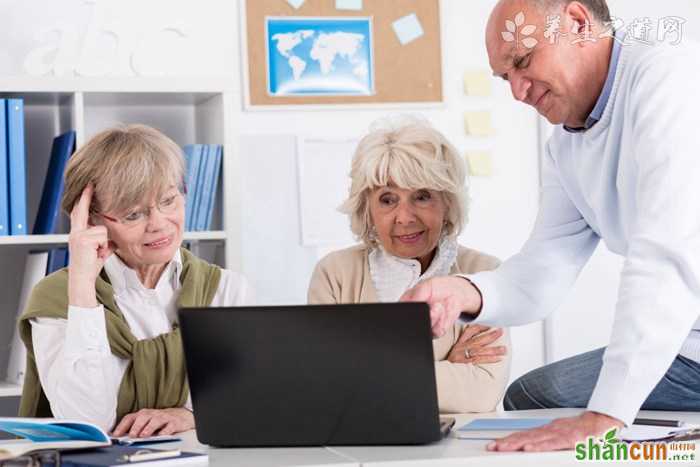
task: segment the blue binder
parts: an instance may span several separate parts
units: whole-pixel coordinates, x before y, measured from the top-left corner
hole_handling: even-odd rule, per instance
[[[204,181],[206,176],[206,169],[209,157],[209,145],[200,145],[202,149],[197,175],[195,191],[193,201],[193,205],[191,221],[189,228],[192,231],[197,231],[197,222],[199,218],[199,214],[202,209],[202,202]]]
[[[194,207],[194,201],[196,190],[196,185],[202,153],[202,145],[198,144],[184,146],[184,150],[185,154],[186,168],[185,178],[187,191],[185,210],[186,208],[185,226],[185,230],[188,231],[192,229],[192,219]]]
[[[211,226],[214,208],[215,207],[217,191],[223,152],[223,147],[217,144],[213,170],[213,179],[211,187],[209,191],[210,197],[208,202],[206,219],[204,225],[204,230],[211,230]]]
[[[49,250],[47,266],[46,275],[48,275],[64,267],[68,266],[68,250],[65,246],[60,248],[56,248]]]
[[[64,187],[63,175],[67,161],[75,150],[76,132],[70,131],[54,138],[52,147],[50,160],[46,175],[42,194],[37,214],[33,228],[32,234],[50,234],[55,233],[56,225],[60,210],[60,202]]]
[[[7,124],[6,120],[7,104],[6,99],[0,99],[0,236],[10,235],[9,222],[9,191],[8,168],[7,139]]]
[[[9,214],[11,235],[26,235],[27,231],[26,174],[24,120],[24,104],[22,99],[8,99],[7,111],[8,143],[8,155],[9,160],[8,169],[10,192],[9,196],[10,204]]]
[[[207,152],[206,163],[203,174],[203,179],[201,191],[201,196],[199,200],[199,206],[197,211],[197,215],[195,219],[195,231],[202,231],[206,230],[206,222],[208,206],[211,198],[212,179],[216,157],[216,145],[207,145]]]

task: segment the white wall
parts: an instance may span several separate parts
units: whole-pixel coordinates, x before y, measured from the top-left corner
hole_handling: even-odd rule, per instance
[[[503,258],[515,253],[528,234],[536,212],[537,198],[537,147],[536,116],[534,112],[513,102],[508,87],[498,82],[494,84],[494,96],[486,100],[464,96],[462,77],[465,69],[488,69],[488,63],[483,44],[483,32],[493,1],[468,2],[461,0],[443,1],[443,68],[445,87],[445,105],[420,112],[428,118],[462,150],[489,148],[493,151],[495,175],[491,178],[472,180],[471,195],[472,200],[471,221],[461,239],[464,244]],[[322,136],[360,136],[367,130],[369,123],[390,113],[414,112],[411,108],[405,109],[306,111],[265,111],[245,112],[240,115],[240,133],[245,134],[274,133],[283,129],[283,133]],[[541,325],[538,323],[513,330],[514,353],[513,376],[518,375],[543,363],[544,355]],[[307,283],[310,271],[307,258],[299,248],[297,231],[292,231],[286,242],[281,239],[273,246],[268,246],[266,254],[279,258],[278,265],[291,264],[306,278],[301,281],[294,279],[295,294],[292,299],[301,302],[305,299],[305,289],[297,287],[297,282]],[[496,135],[488,142],[466,136],[463,127],[463,112],[469,109],[488,109],[492,110]],[[246,262],[255,261],[251,252],[244,243],[244,271],[255,269],[253,265],[246,266]],[[284,263],[284,251],[297,261]],[[329,249],[324,247],[315,254],[316,259]],[[284,176],[276,172],[273,178]]]
[[[238,1],[135,0],[0,0],[3,27],[0,31],[0,76],[24,76],[24,61],[32,51],[57,41],[59,28],[67,44],[59,61],[64,65],[53,73],[70,75],[75,67],[84,74],[106,73],[110,76],[135,76],[134,68],[143,76],[162,74],[169,76],[225,76],[239,90],[242,74],[239,43]],[[443,64],[445,105],[422,112],[461,149],[490,149],[493,153],[495,172],[494,177],[472,180],[471,221],[461,239],[465,245],[505,258],[517,251],[527,236],[535,217],[537,204],[537,118],[534,111],[514,102],[505,83],[495,82],[493,98],[474,98],[463,95],[462,74],[467,69],[489,68],[483,44],[483,32],[488,15],[496,0],[443,0]],[[299,230],[290,226],[291,218],[273,202],[282,192],[275,193],[274,177],[285,177],[284,190],[294,190],[295,174],[271,164],[268,170],[251,158],[241,165],[253,175],[241,173],[239,183],[268,188],[269,199],[252,200],[241,208],[269,230],[276,226],[281,232],[272,246],[252,225],[242,224],[245,256],[240,267],[255,282],[263,281],[254,265],[265,255],[270,274],[278,274],[280,283],[286,283],[295,301],[303,301],[308,274],[320,251],[299,251]],[[620,261],[601,251],[589,265],[568,302],[551,322],[554,330],[550,355],[557,359],[607,343]],[[234,118],[242,141],[254,135],[273,134],[331,136],[362,136],[370,122],[397,109],[244,112],[238,96],[238,109]],[[699,37],[700,13],[697,0],[668,0],[662,3],[627,0],[609,0],[615,14],[631,22],[635,17],[686,16],[688,37]],[[542,364],[544,352],[541,325],[536,324],[513,330],[514,352],[513,377]],[[469,109],[491,109],[497,134],[486,142],[464,135],[462,113]],[[263,301],[275,301],[275,296],[262,296]],[[275,219],[287,219],[286,224],[275,224]],[[101,29],[112,30],[112,34],[100,34]]]

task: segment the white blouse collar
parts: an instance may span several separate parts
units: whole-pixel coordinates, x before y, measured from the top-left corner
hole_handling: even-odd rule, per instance
[[[104,269],[108,276],[114,291],[117,295],[127,289],[147,290],[140,281],[135,271],[124,263],[116,254],[112,254],[105,263]],[[155,289],[160,287],[168,281],[170,281],[173,288],[178,288],[179,278],[182,268],[182,260],[180,251],[178,247],[172,259],[168,264],[161,275]]]
[[[421,274],[421,266],[419,260],[400,258],[390,254],[380,245],[371,249],[368,259],[371,278],[380,302],[396,302],[404,292],[413,287],[419,282],[429,278],[448,275],[455,263],[458,249],[457,242],[454,237],[443,236],[438,245],[436,254],[427,270]]]

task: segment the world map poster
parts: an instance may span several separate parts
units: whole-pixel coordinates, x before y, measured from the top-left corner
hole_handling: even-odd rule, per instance
[[[371,18],[342,18],[334,17],[318,18],[284,17],[267,17],[266,22],[267,50],[268,58],[268,93],[275,96],[312,95],[374,95],[374,84],[372,53],[373,49]]]

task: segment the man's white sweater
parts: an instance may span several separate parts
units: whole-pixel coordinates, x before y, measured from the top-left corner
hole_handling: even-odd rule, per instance
[[[533,233],[521,251],[495,271],[469,276],[483,293],[484,307],[476,322],[493,325],[516,325],[539,320],[558,308],[601,238],[610,250],[625,257],[610,343],[605,353],[603,368],[587,408],[619,419],[628,424],[679,353],[700,363],[700,340],[694,328],[700,328],[700,242],[700,45],[686,40],[680,46],[635,44],[623,47],[615,75],[613,89],[600,121],[584,133],[569,133],[559,126],[547,145],[542,172],[541,206]],[[587,333],[606,332],[591,321]]]

